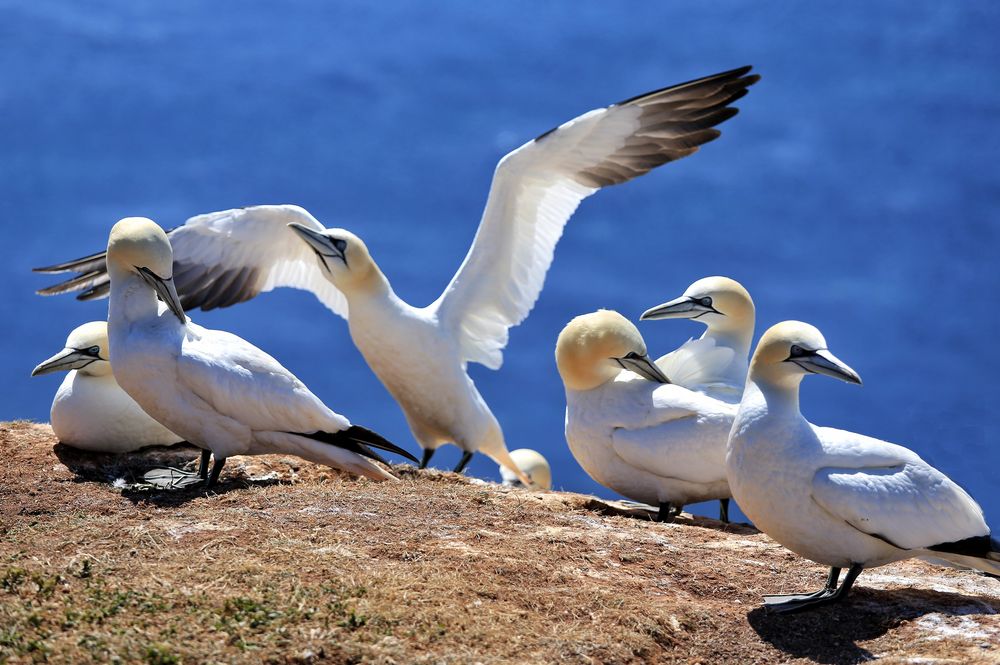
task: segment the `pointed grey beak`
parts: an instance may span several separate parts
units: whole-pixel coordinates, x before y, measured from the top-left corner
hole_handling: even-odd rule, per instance
[[[342,260],[346,266],[348,264],[343,250],[345,245],[338,246],[338,243],[325,234],[303,225],[294,222],[287,225],[303,239],[324,262],[326,258],[336,258]]]
[[[712,312],[719,313],[714,307],[703,305],[695,298],[688,296],[682,296],[647,310],[641,315],[640,320],[680,319],[678,318],[695,319],[706,313]]]
[[[856,371],[840,360],[826,349],[819,349],[806,355],[788,359],[809,372],[829,376],[849,383],[862,384],[862,380]]]
[[[672,383],[670,381],[656,365],[649,359],[648,355],[640,355],[631,353],[624,357],[615,359],[621,367],[633,372],[646,379],[657,383],[666,384]]]
[[[179,319],[182,324],[186,324],[187,320],[172,278],[164,279],[155,274],[153,271],[145,267],[137,267],[138,273],[146,283],[152,287],[161,301],[163,301],[174,315]]]
[[[31,374],[32,377],[59,371],[68,371],[82,368],[99,359],[81,350],[70,348],[66,348],[38,365],[34,369]]]

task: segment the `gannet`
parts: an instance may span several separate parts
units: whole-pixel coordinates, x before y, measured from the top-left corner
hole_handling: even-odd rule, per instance
[[[503,485],[515,487],[525,487],[537,490],[550,490],[552,486],[551,468],[545,457],[535,450],[521,448],[510,452],[511,458],[520,470],[530,478],[530,484],[526,485],[511,471],[500,465],[500,472]]]
[[[672,383],[648,357],[646,345],[636,327],[616,311],[601,310],[574,318],[559,335],[555,352],[557,367],[566,388],[566,439],[575,459],[595,481],[630,499],[659,506],[659,521],[671,521],[687,503],[730,497],[725,471],[725,449],[736,406]]]
[[[747,384],[729,440],[726,467],[734,498],[756,526],[779,543],[803,557],[832,568],[824,588],[814,593],[765,596],[766,607],[779,612],[795,611],[844,600],[861,570],[912,557],[933,557],[996,575],[1000,574],[1000,544],[992,538],[980,507],[963,489],[907,448],[852,432],[812,425],[799,412],[799,385],[806,374],[822,374],[860,385],[859,375],[830,352],[822,334],[811,325],[789,320],[769,329],[761,339],[751,360]],[[849,569],[838,589],[838,579],[842,568]]]
[[[470,361],[498,370],[510,328],[524,320],[537,300],[562,229],[581,201],[603,187],[629,181],[663,164],[689,155],[721,134],[715,127],[738,113],[732,106],[760,78],[745,67],[647,93],[582,115],[543,134],[505,156],[497,166],[479,229],[465,260],[441,296],[427,307],[417,308],[399,298],[359,237],[344,229],[327,229],[300,207],[284,206],[233,210],[196,217],[170,234],[175,252],[175,277],[183,306],[210,308],[236,303],[281,285],[312,291],[329,309],[348,319],[351,337],[376,375],[402,408],[415,438],[424,450],[421,468],[427,465],[437,447],[451,442],[464,452],[455,470],[461,472],[477,450],[520,475],[508,454],[501,428],[465,370]],[[44,272],[78,271],[80,276],[40,292],[47,294],[82,290],[81,299],[100,297],[107,291],[104,257],[99,254],[37,270]]]
[[[745,383],[749,353],[755,325],[755,306],[749,293],[738,281],[722,276],[712,276],[700,279],[693,283],[677,298],[647,310],[641,315],[640,320],[682,319],[695,320],[706,325],[706,330],[700,338],[690,340],[677,349],[657,359],[656,365],[676,384],[732,404],[739,403]],[[722,498],[720,502],[720,520],[728,523],[730,498]]]
[[[120,388],[113,375],[108,352],[107,323],[103,321],[93,321],[75,328],[68,336],[64,349],[35,367],[31,375],[36,376],[58,371],[69,371],[56,393],[51,407],[50,418],[51,427],[61,443],[80,449],[101,452],[120,453],[134,451],[147,446],[167,446],[182,442],[181,438],[160,424],[142,410],[139,405]]]
[[[216,482],[225,461],[229,456],[277,453],[291,454],[376,480],[396,479],[392,474],[365,458],[383,461],[369,446],[415,458],[373,432],[353,424],[324,405],[307,387],[273,358],[234,334],[200,327],[186,317],[172,281],[171,246],[164,231],[148,218],[126,218],[114,225],[108,241],[107,267],[110,278],[110,298],[108,326],[112,368],[120,386],[152,417],[203,450],[200,474],[210,487]],[[210,476],[207,471],[209,454],[215,456]]]
[[[755,325],[755,308],[751,296],[739,282],[723,276],[713,276],[697,280],[687,288],[681,296],[645,311],[639,320],[690,319],[705,324],[706,330],[699,339],[689,341],[676,350],[663,356],[656,361],[674,383],[703,392],[728,402],[738,403],[745,385],[749,354]],[[693,376],[677,362],[685,354],[699,361],[689,365]]]

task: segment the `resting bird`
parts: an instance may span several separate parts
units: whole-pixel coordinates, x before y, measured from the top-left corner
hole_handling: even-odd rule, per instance
[[[372,447],[416,459],[373,432],[351,424],[346,418],[332,411],[272,357],[231,333],[203,328],[187,320],[173,284],[171,246],[162,228],[144,217],[119,220],[110,233],[107,252],[107,267],[111,281],[108,327],[111,356],[115,377],[123,389],[154,419],[204,450],[199,473],[210,487],[215,483],[228,456],[278,453],[294,455],[376,480],[395,480],[393,474],[369,460],[384,461]],[[210,476],[208,472],[209,455],[215,456]]]
[[[907,448],[852,432],[812,425],[799,411],[799,383],[807,374],[821,374],[860,385],[859,374],[830,353],[823,335],[811,325],[789,320],[769,329],[760,340],[751,362],[747,384],[730,436],[726,464],[732,494],[755,525],[780,544],[809,560],[832,567],[824,588],[814,593],[765,596],[765,604],[772,611],[793,612],[844,600],[861,570],[913,557],[932,557],[1000,576],[1000,544],[992,538],[980,507],[963,489]],[[838,585],[842,568],[849,570]]]
[[[50,415],[51,426],[59,441],[74,448],[98,452],[122,453],[134,451],[147,446],[169,446],[183,441],[180,437],[163,426],[143,411],[138,404],[121,389],[112,373],[108,350],[107,322],[93,321],[77,327],[69,334],[63,350],[35,367],[31,376],[37,376],[58,371],[68,371],[53,400]]]
[[[403,410],[414,437],[424,449],[422,468],[440,445],[452,443],[464,451],[456,471],[462,471],[477,450],[520,475],[510,458],[499,424],[466,372],[469,361],[499,369],[510,328],[524,320],[537,300],[564,226],[582,200],[603,187],[629,181],[663,164],[689,155],[721,134],[714,127],[738,113],[731,105],[759,78],[744,67],[649,93],[586,113],[534,139],[504,157],[497,166],[481,223],[465,260],[441,296],[427,307],[415,307],[400,299],[360,238],[344,229],[326,229],[302,209],[292,206],[271,206],[197,216],[171,233],[178,290],[185,308],[229,306],[281,285],[309,290],[336,313],[348,319],[351,336],[366,361]],[[81,299],[100,297],[107,292],[104,256],[96,255],[39,270],[43,272],[78,271],[80,276],[41,292],[49,294],[82,289]]]
[[[687,503],[730,498],[725,471],[726,442],[736,406],[669,382],[667,376],[648,358],[646,346],[636,327],[616,311],[602,310],[574,318],[559,335],[555,353],[557,366],[566,390],[566,440],[576,460],[595,481],[633,500],[659,506],[658,520],[671,521]]]
[[[538,451],[523,448],[511,451],[511,457],[519,469],[528,476],[531,482],[527,486],[511,471],[501,466],[500,470],[503,486],[522,487],[537,490],[550,490],[552,486],[551,468],[548,462]]]
[[[732,404],[739,403],[745,383],[749,351],[755,324],[755,309],[751,296],[739,282],[726,277],[714,276],[700,279],[689,286],[681,296],[644,312],[639,320],[684,319],[696,320],[706,325],[707,329],[700,339],[690,340],[677,349],[659,358],[656,362],[673,383]],[[721,498],[720,503],[720,521],[729,522],[729,498]]]

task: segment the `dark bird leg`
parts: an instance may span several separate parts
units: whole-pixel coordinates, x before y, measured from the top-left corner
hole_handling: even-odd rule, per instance
[[[474,452],[463,451],[462,456],[458,464],[454,469],[454,473],[463,473],[473,456]]]
[[[675,508],[671,502],[660,502],[656,521],[663,523],[668,523],[673,521],[683,510],[683,506],[677,507]]]
[[[203,480],[207,480],[208,474],[209,462],[212,454],[210,449],[202,449],[199,463],[198,476]]]
[[[766,609],[771,612],[782,613],[792,613],[842,601],[847,597],[856,579],[863,569],[863,565],[855,563],[851,565],[841,584],[837,588],[837,582],[841,568],[831,568],[825,588],[810,594],[788,595],[767,595],[764,599]]]
[[[211,472],[206,481],[205,487],[212,487],[217,483],[222,469],[227,459],[216,456]]]
[[[730,498],[719,499],[720,508],[719,519],[723,522],[728,524],[730,520],[729,519],[729,512]]]
[[[421,469],[425,469],[432,457],[436,451],[436,449],[430,448],[424,448],[421,461],[418,468]]]

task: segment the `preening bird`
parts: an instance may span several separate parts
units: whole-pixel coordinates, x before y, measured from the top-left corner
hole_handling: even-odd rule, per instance
[[[687,503],[730,497],[725,469],[726,440],[737,406],[669,382],[660,368],[649,359],[644,341],[634,325],[617,312],[604,310],[575,317],[559,335],[554,356],[566,390],[566,440],[576,460],[595,481],[630,499],[659,506],[659,521],[671,521]]]
[[[216,482],[226,459],[233,455],[290,454],[377,480],[396,480],[392,474],[370,460],[385,462],[372,448],[394,452],[417,461],[410,454],[326,407],[306,386],[273,358],[234,334],[200,327],[187,319],[172,281],[173,264],[170,243],[162,229],[146,218],[127,218],[118,222],[111,231],[107,252],[107,268],[110,279],[110,300],[108,324],[111,360],[118,383],[150,416],[203,450],[200,474],[210,486]],[[208,472],[209,455],[215,456],[210,476]]]
[[[520,470],[530,478],[530,485],[526,485],[512,472],[503,466],[499,467],[503,485],[517,487],[524,487],[537,490],[550,490],[552,486],[552,476],[550,466],[545,457],[535,450],[523,448],[511,451],[510,456]]]
[[[174,277],[184,308],[229,306],[281,285],[309,290],[334,312],[348,319],[351,337],[376,375],[400,405],[416,440],[424,449],[422,468],[440,445],[452,443],[464,451],[456,470],[461,472],[477,450],[520,475],[509,456],[501,428],[465,370],[469,361],[499,369],[510,328],[524,320],[537,300],[564,226],[582,200],[602,188],[631,180],[663,164],[689,155],[721,134],[715,127],[738,113],[732,106],[760,78],[744,67],[641,95],[608,107],[590,111],[543,134],[505,156],[497,166],[479,229],[464,261],[440,297],[427,307],[414,307],[398,297],[361,238],[343,229],[326,229],[307,212],[295,206],[270,206],[213,213],[193,218],[170,234],[175,253]],[[79,271],[78,277],[40,292],[47,294],[81,290],[83,300],[107,295],[105,257],[99,254],[38,270],[45,272]]]
[[[826,586],[817,592],[764,597],[769,610],[791,612],[844,600],[861,570],[913,557],[932,557],[1000,576],[1000,545],[991,535],[980,507],[962,488],[907,448],[852,432],[812,425],[799,411],[799,388],[803,376],[819,373],[851,383],[862,383],[857,373],[831,353],[823,336],[813,325],[788,320],[769,329],[760,340],[750,364],[747,385],[731,432],[726,463],[730,486],[739,505],[756,526],[780,544],[803,557],[831,567]],[[842,568],[849,570],[838,585]]]
[[[52,429],[60,442],[73,447],[91,451],[116,453],[131,452],[147,446],[167,446],[180,443],[183,439],[163,426],[146,413],[116,382],[109,360],[107,326],[106,321],[93,321],[77,327],[69,334],[63,350],[38,365],[32,372],[32,377],[58,371],[68,371],[53,400],[50,415]]]

